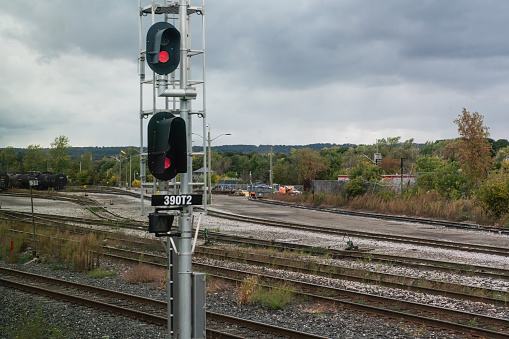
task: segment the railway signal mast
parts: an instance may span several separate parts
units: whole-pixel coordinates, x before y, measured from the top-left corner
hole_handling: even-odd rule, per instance
[[[190,80],[191,56],[204,54],[204,39],[202,35],[203,50],[191,50],[190,45],[190,14],[200,14],[203,28],[203,0],[200,8],[191,6],[191,0],[165,0],[163,4],[155,4],[153,0],[150,5],[142,7],[139,0],[140,20],[140,152],[143,152],[143,119],[151,115],[147,128],[148,153],[143,155],[141,160],[142,184],[142,215],[144,187],[149,187],[151,183],[146,183],[145,164],[158,182],[154,181],[153,185],[152,206],[156,206],[155,212],[149,214],[149,231],[157,236],[166,238],[165,246],[168,253],[168,337],[185,339],[196,338],[205,338],[205,274],[193,272],[191,266],[191,257],[194,249],[192,229],[194,216],[193,206],[203,204],[203,194],[193,194],[192,169],[192,149],[191,138],[193,113],[203,119],[203,131],[206,127],[205,114],[205,81]],[[152,110],[144,110],[143,99],[143,87],[148,84],[152,85],[153,105]],[[152,24],[146,34],[146,49],[142,50],[142,16],[152,13]],[[191,101],[198,97],[197,85],[201,85],[203,95],[201,99],[203,108],[200,112],[191,110]],[[153,72],[151,81],[145,78],[145,61]],[[157,109],[155,104],[163,98],[166,108]],[[156,14],[164,14],[164,21],[154,23]],[[172,229],[174,219],[177,219],[177,229]],[[199,226],[199,221],[194,238],[195,242]],[[205,71],[203,55],[203,80]],[[179,22],[174,25],[167,21]],[[179,174],[180,182],[175,181]],[[158,187],[160,194],[155,194]],[[173,189],[170,195],[170,185]]]

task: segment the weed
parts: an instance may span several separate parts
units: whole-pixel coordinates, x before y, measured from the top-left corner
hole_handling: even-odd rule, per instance
[[[61,264],[56,264],[52,266],[52,270],[65,270],[65,266]]]
[[[25,263],[29,261],[33,258],[32,254],[28,254],[28,253],[24,255],[16,261],[16,263],[21,264]]]
[[[476,318],[474,318],[468,322],[467,325],[473,327],[477,327],[479,324]]]
[[[236,299],[239,306],[252,303],[254,298],[255,293],[259,290],[260,286],[259,285],[258,276],[250,276],[243,279],[243,280],[240,286],[237,287],[236,294]]]
[[[134,266],[123,274],[122,278],[126,281],[133,283],[160,282],[162,285],[166,279],[167,275],[167,271],[161,268],[157,268],[144,264],[139,264]]]
[[[97,267],[89,272],[88,271],[88,275],[93,278],[104,278],[110,276],[116,275],[116,272],[112,270],[105,270],[100,267]]]
[[[267,290],[260,289],[256,295],[254,300],[261,302],[265,306],[275,310],[282,309],[292,300],[295,293],[295,289],[286,282],[280,285],[271,287]]]

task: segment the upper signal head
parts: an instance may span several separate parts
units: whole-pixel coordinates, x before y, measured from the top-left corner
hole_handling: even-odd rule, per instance
[[[146,59],[149,66],[153,71],[159,74],[168,74],[174,71],[178,66],[180,62],[180,32],[172,25],[166,22],[158,22],[151,26],[147,32],[146,41]]]

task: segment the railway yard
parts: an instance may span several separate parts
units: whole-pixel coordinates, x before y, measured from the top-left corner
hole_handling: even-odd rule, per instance
[[[267,200],[251,200],[238,196],[214,195],[207,215],[198,208],[193,225],[200,227],[200,235],[193,259],[193,270],[207,273],[207,336],[217,338],[507,338],[509,334],[509,229],[357,213],[319,208],[309,208]],[[0,316],[0,337],[6,337],[8,327],[29,309],[35,312],[39,306],[51,322],[60,325],[75,338],[166,338],[166,292],[158,283],[132,283],[123,279],[123,274],[140,261],[164,269],[167,261],[162,245],[147,232],[147,218],[140,215],[140,198],[124,191],[93,190],[33,195],[35,229],[64,229],[70,232],[99,234],[104,237],[101,267],[117,274],[100,279],[66,269],[54,269],[54,265],[37,262],[19,263],[0,262],[0,303],[4,309]],[[251,280],[263,285],[268,290],[275,287],[292,290],[292,299],[278,310],[259,303],[240,303],[241,284]],[[21,191],[0,193],[0,222],[12,220],[32,225],[30,194]],[[153,209],[145,199],[145,212]],[[208,229],[208,239],[204,238],[203,229]]]

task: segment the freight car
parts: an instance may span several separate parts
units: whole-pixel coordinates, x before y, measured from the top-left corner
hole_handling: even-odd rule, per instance
[[[9,187],[16,188],[29,188],[29,180],[33,179],[35,178],[33,174],[31,173],[8,173],[9,179]]]
[[[36,189],[49,189],[47,188],[61,189],[65,188],[67,184],[67,177],[63,174],[54,174],[50,172],[25,172],[23,173],[8,173],[8,179],[9,183],[7,187],[18,188],[30,188],[30,180],[37,180],[37,185],[33,187]]]
[[[7,190],[7,189],[9,185],[9,177],[7,173],[5,171],[4,173],[0,173],[0,192],[3,191]]]
[[[54,174],[50,172],[44,172],[39,174],[37,178],[38,180],[38,184],[37,189],[45,189],[49,188],[62,189],[67,185],[67,177],[63,174]]]

